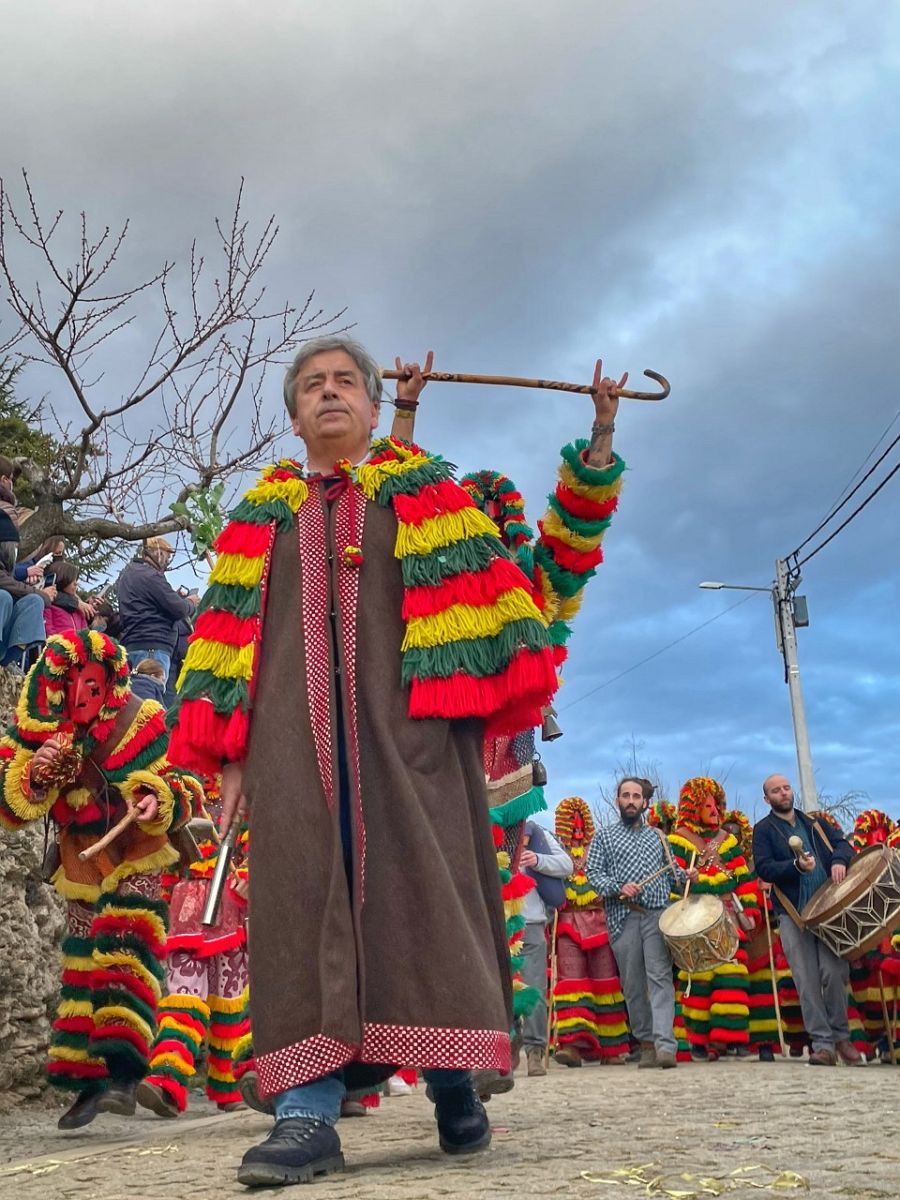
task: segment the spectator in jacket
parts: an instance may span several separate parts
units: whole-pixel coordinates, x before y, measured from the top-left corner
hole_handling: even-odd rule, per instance
[[[772,885],[772,905],[780,915],[780,934],[786,957],[797,987],[804,1024],[812,1043],[809,1065],[836,1065],[838,1056],[851,1066],[861,1064],[861,1056],[851,1042],[847,1012],[848,1002],[849,965],[799,922],[799,913],[816,891],[830,880],[841,883],[854,852],[840,830],[825,833],[818,821],[795,809],[792,787],[784,775],[770,775],[763,783],[763,795],[772,812],[754,825],[753,834],[753,858],[758,877]],[[795,854],[788,840],[796,835],[802,843],[802,852]]]
[[[143,542],[141,555],[126,566],[119,579],[117,589],[122,641],[126,648],[130,665],[134,668],[145,658],[154,658],[163,666],[167,681],[177,643],[179,623],[192,615],[199,601],[197,595],[181,596],[166,580],[165,575],[174,554],[174,547],[164,537],[154,537]]]
[[[45,639],[43,612],[45,607],[55,599],[56,591],[53,587],[40,588],[30,583],[16,579],[15,570],[19,542],[18,511],[13,485],[16,468],[9,458],[0,454],[0,665],[25,670],[37,656]]]
[[[519,869],[533,875],[538,886],[527,893],[522,914],[526,922],[522,947],[523,956],[522,978],[526,985],[539,991],[540,1000],[524,1019],[522,1025],[522,1042],[526,1052],[528,1076],[546,1075],[545,1059],[548,1023],[546,999],[547,995],[548,947],[546,932],[547,910],[540,894],[541,876],[551,879],[564,880],[574,871],[572,859],[551,832],[529,820],[525,828],[526,848],[521,851]]]
[[[47,637],[57,633],[81,630],[87,627],[88,621],[84,608],[93,616],[92,608],[81,601],[76,592],[78,577],[78,567],[71,562],[63,561],[55,564],[54,574],[56,595],[53,601],[44,609],[44,623]]]
[[[166,676],[161,664],[156,659],[146,658],[139,663],[131,674],[131,686],[132,694],[143,700],[153,699],[162,705],[166,683]]]

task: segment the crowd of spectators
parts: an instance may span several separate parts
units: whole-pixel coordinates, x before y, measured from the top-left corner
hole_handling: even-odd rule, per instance
[[[79,565],[66,558],[66,541],[60,536],[51,537],[26,558],[19,555],[22,513],[14,489],[18,468],[11,459],[0,454],[0,666],[13,673],[25,674],[39,654],[46,639],[53,634],[90,627],[104,631],[124,644],[132,672],[132,686],[137,694],[171,704],[174,699],[174,686],[186,649],[199,597],[197,590],[174,589],[165,576],[173,561],[175,548],[165,537],[145,539],[136,557],[126,565],[115,584],[107,584],[92,595],[79,594]]]

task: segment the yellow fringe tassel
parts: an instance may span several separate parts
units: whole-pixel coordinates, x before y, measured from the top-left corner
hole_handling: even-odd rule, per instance
[[[404,558],[410,555],[424,555],[479,534],[497,535],[497,527],[484,513],[474,507],[425,519],[419,525],[399,524],[395,547],[395,557]]]
[[[463,604],[454,604],[442,612],[431,616],[410,618],[402,644],[401,649],[434,647],[466,639],[476,639],[497,636],[506,625],[520,619],[541,619],[534,602],[523,589],[501,594],[492,606],[474,606]]]

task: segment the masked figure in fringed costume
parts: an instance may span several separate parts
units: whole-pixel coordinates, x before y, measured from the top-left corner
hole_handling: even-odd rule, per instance
[[[748,975],[749,1047],[758,1053],[760,1061],[774,1061],[776,1049],[780,1049],[778,1022],[773,986],[773,966],[775,962],[774,931],[777,926],[766,887],[754,875],[753,882],[756,890],[750,906],[758,915],[756,926],[751,930],[738,952],[739,961],[745,956]],[[725,814],[722,827],[737,839],[742,853],[752,873],[752,824],[742,811],[735,809]],[[768,928],[773,939],[771,962],[769,952],[769,939],[763,906],[767,907],[769,914]],[[776,988],[787,972],[776,967],[774,976]]]
[[[203,790],[197,778],[171,767],[166,756],[168,739],[161,704],[131,696],[125,649],[96,630],[51,636],[25,681],[9,731],[0,743],[0,821],[12,830],[45,816],[55,825],[60,862],[51,880],[68,903],[68,932],[64,941],[61,998],[52,1034],[48,1068],[51,1084],[77,1092],[77,1100],[58,1122],[63,1130],[87,1125],[99,1112],[134,1113],[136,1084],[146,1072],[156,1026],[166,933],[166,905],[159,897],[159,874],[180,857],[167,836],[186,823],[202,804]],[[128,814],[137,816],[107,847],[85,861],[78,857]]]
[[[879,946],[851,963],[850,984],[854,1004],[861,1017],[871,1057],[880,1052],[884,1061],[889,1061],[887,1033],[882,1002],[883,994],[892,1028],[892,1036],[897,1043],[897,1011],[900,1004],[900,927],[884,937]],[[858,815],[848,841],[857,853],[871,846],[900,845],[900,826],[884,812],[874,809],[868,809]]]
[[[667,836],[674,829],[677,818],[677,807],[664,799],[659,799],[653,803],[648,810],[646,819],[648,824],[661,830]]]
[[[575,870],[566,881],[566,905],[558,912],[556,947],[557,980],[553,996],[556,1036],[555,1061],[569,1067],[580,1067],[583,1061],[607,1061],[625,1056],[630,1048],[624,998],[614,956],[611,950],[603,901],[590,886],[585,875],[586,856],[594,833],[594,822],[589,806],[579,796],[562,800],[556,810],[555,830],[557,838],[573,860]]]
[[[166,995],[159,1005],[159,1030],[152,1049],[148,1076],[138,1085],[137,1101],[163,1117],[175,1117],[186,1109],[188,1082],[193,1077],[204,1042],[208,1044],[206,1095],[224,1112],[241,1107],[242,1099],[231,1060],[241,1039],[250,1033],[247,979],[246,901],[248,874],[247,850],[248,834],[245,824],[238,838],[230,876],[224,888],[215,926],[206,927],[201,923],[209,886],[218,858],[218,843],[210,838],[200,841],[200,859],[190,864],[183,873],[163,877],[163,884],[168,893],[170,918],[167,944]],[[218,817],[218,782],[206,785],[207,811],[214,820]]]
[[[612,450],[613,423],[619,401],[611,399],[598,362],[593,385],[599,392],[591,441],[577,441],[564,447],[556,488],[538,528],[537,540],[525,517],[523,497],[510,478],[486,469],[464,476],[461,483],[479,509],[495,523],[504,546],[531,583],[533,599],[548,629],[557,670],[564,664],[572,622],[582,603],[583,589],[603,560],[601,543],[617,508],[625,464]],[[539,998],[521,979],[524,899],[535,881],[516,869],[525,821],[546,808],[542,785],[535,781],[535,729],[528,729],[514,736],[497,736],[485,738],[484,757],[491,819],[498,862],[511,959],[514,1019],[530,1013]],[[402,439],[412,438],[415,410],[399,407],[392,433]],[[482,1097],[511,1088],[512,1077],[504,1076],[499,1081],[482,1079]]]
[[[680,792],[676,827],[668,837],[677,864],[687,870],[695,853],[699,878],[692,888],[692,894],[712,894],[720,897],[730,911],[742,943],[763,916],[757,906],[757,888],[737,838],[722,827],[726,808],[724,791],[718,782],[705,776],[687,780]],[[747,1046],[749,1042],[749,1016],[746,953],[741,947],[733,961],[719,966],[709,972],[699,972],[691,975],[679,970],[678,1005],[681,1009],[691,1050],[700,1056],[715,1060],[730,1047]]]

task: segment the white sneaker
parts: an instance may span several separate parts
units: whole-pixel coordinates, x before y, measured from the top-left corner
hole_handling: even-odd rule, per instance
[[[413,1087],[404,1080],[398,1075],[394,1075],[388,1080],[387,1091],[387,1096],[407,1096],[413,1094]]]

